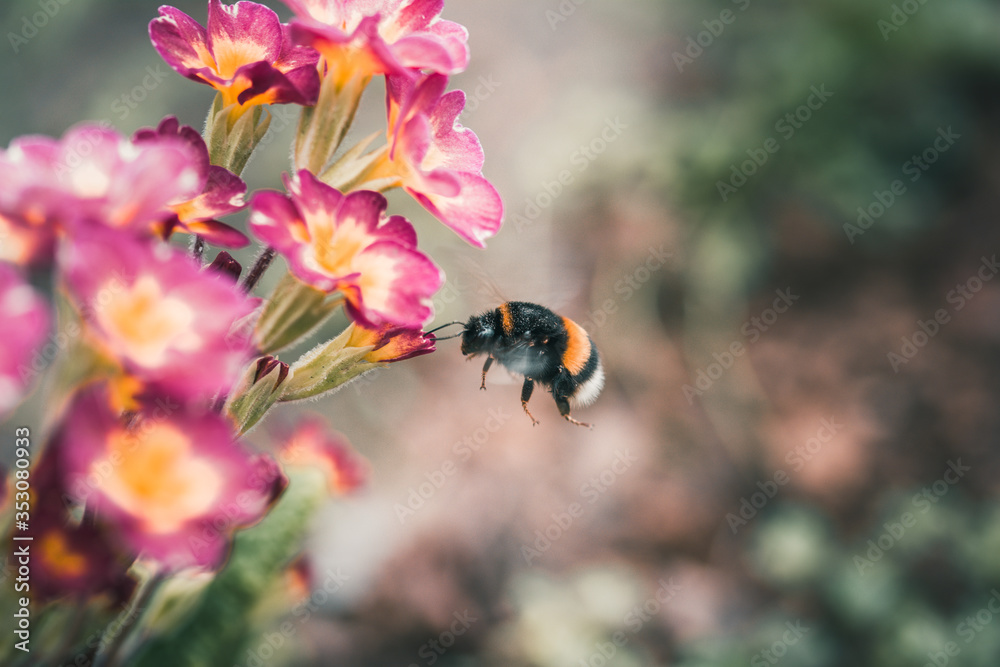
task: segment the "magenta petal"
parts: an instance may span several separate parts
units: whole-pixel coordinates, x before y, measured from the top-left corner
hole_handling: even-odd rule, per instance
[[[285,195],[277,191],[266,190],[256,192],[253,196],[250,203],[252,211],[248,220],[248,224],[254,235],[269,245],[281,251],[285,252],[295,247],[296,242],[291,232],[291,226],[295,224],[304,226],[300,213],[293,202]]]
[[[34,356],[41,346],[49,327],[49,315],[47,302],[23,280],[14,268],[0,262],[0,339],[4,341],[0,349],[0,416],[5,415],[19,403],[30,385],[38,377]]]
[[[282,25],[282,51],[275,65],[279,70],[287,73],[291,70],[307,66],[316,69],[320,56],[316,50],[307,46],[298,45],[292,35],[291,26]]]
[[[393,46],[393,54],[402,67],[418,69],[416,68],[426,69],[447,74],[456,73],[464,69],[455,64],[455,56],[448,49],[446,44],[428,34],[416,34],[399,39]]]
[[[464,26],[451,21],[441,20],[433,24],[428,28],[428,32],[435,36],[444,49],[448,52],[451,63],[451,70],[442,73],[454,74],[465,70],[469,63],[468,32]]]
[[[133,143],[156,143],[156,140],[163,138],[173,138],[181,140],[189,147],[194,157],[193,164],[197,169],[199,180],[203,182],[208,179],[210,168],[210,159],[207,147],[200,133],[191,126],[181,125],[176,117],[171,115],[164,118],[156,128],[141,128],[133,134]]]
[[[460,171],[479,173],[484,162],[484,153],[480,143],[474,132],[455,123],[465,104],[465,94],[461,91],[452,91],[441,98],[431,118],[431,126],[434,137],[435,154],[439,166]]]
[[[398,27],[408,32],[423,30],[429,26],[433,20],[440,14],[444,7],[444,0],[412,0],[409,4],[400,10],[396,23]]]
[[[430,295],[437,291],[443,281],[440,271],[427,257],[420,252],[391,241],[379,241],[367,247],[359,256],[356,263],[367,280],[366,286],[378,285],[380,289],[370,291],[354,290],[355,298],[349,298],[345,306],[352,318],[369,326],[378,326],[387,323],[409,328],[419,328],[433,316],[433,310]]]
[[[417,237],[416,232],[413,226],[405,217],[398,215],[392,215],[379,229],[380,237],[386,239],[394,240],[402,246],[415,249],[417,246]]]
[[[212,219],[182,225],[186,230],[204,238],[204,240],[213,245],[229,248],[238,249],[250,245],[250,240],[245,234],[223,222]]]
[[[485,239],[495,235],[502,223],[503,207],[501,199],[495,188],[482,176],[461,172],[458,176],[462,184],[460,194],[454,197],[445,197],[437,195],[427,195],[407,189],[407,191],[425,206],[436,217],[470,243],[478,247],[485,247]]]
[[[232,5],[224,5],[218,0],[209,0],[208,11],[208,45],[223,76],[227,75],[225,62],[249,62],[258,61],[273,62],[280,57],[282,48],[282,26],[276,13],[267,6],[243,0]]]
[[[385,197],[379,193],[371,191],[356,191],[347,195],[344,199],[337,214],[339,219],[354,221],[371,232],[375,231],[381,218],[388,206]]]
[[[247,190],[247,185],[242,179],[223,167],[211,166],[204,191],[197,199],[202,209],[210,213],[210,217],[225,215],[238,211],[247,206],[244,197]]]
[[[308,66],[291,72],[287,75],[266,62],[261,61],[242,66],[235,75],[249,80],[252,84],[238,95],[239,104],[244,104],[260,95],[268,95],[267,101],[273,103],[292,103],[306,105],[315,104],[318,95],[319,85],[318,73],[315,67]]]
[[[159,9],[160,17],[152,20],[149,25],[149,33],[153,46],[168,64],[179,73],[194,80],[202,80],[195,72],[212,64],[212,58],[205,29],[188,15],[170,6],[164,6]]]
[[[339,209],[345,197],[343,193],[319,181],[310,171],[304,169],[299,171],[294,178],[285,177],[286,188],[292,194],[303,214],[307,216],[331,214]]]

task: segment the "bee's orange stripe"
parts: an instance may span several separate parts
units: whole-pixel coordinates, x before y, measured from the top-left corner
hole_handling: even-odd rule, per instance
[[[590,339],[586,331],[578,324],[567,318],[562,317],[568,335],[567,348],[563,356],[563,364],[571,374],[575,375],[581,372],[585,366],[591,354],[591,346]]]
[[[513,332],[514,322],[508,304],[504,303],[498,307],[501,314],[502,320],[502,329],[504,334],[509,336]]]

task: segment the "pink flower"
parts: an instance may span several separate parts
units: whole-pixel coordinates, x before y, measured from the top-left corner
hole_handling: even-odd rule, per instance
[[[483,150],[475,134],[457,123],[456,119],[466,105],[463,91],[444,92],[447,85],[447,76],[431,75],[417,82],[404,77],[389,77],[387,81],[388,131],[389,149],[380,162],[373,167],[367,179],[401,186],[430,212],[472,245],[485,247],[484,241],[499,231],[503,214],[502,202],[495,188],[482,176]]]
[[[223,167],[211,165],[208,150],[200,134],[190,126],[181,126],[175,116],[165,117],[156,129],[144,128],[135,133],[133,140],[136,144],[154,143],[163,138],[176,138],[188,145],[196,159],[195,164],[199,178],[198,196],[171,203],[167,206],[171,214],[155,224],[155,228],[165,241],[173,232],[178,230],[203,236],[208,242],[227,247],[238,248],[249,245],[249,239],[241,232],[214,218],[242,210],[246,205],[243,197],[248,187],[239,177]]]
[[[419,327],[432,316],[431,298],[442,282],[441,274],[431,260],[416,249],[416,234],[411,224],[401,216],[386,217],[387,201],[376,192],[358,191],[346,195],[316,179],[309,171],[301,170],[296,178],[284,177],[289,196],[273,191],[257,192],[251,202],[250,227],[257,236],[284,254],[294,275],[304,282],[322,291],[340,291],[346,300],[346,306],[352,318],[374,326],[390,323],[406,327]]]
[[[284,466],[291,468],[315,469],[321,471],[326,478],[330,494],[339,495],[349,493],[358,489],[364,484],[367,476],[367,464],[351,446],[344,436],[332,430],[319,418],[307,418],[301,422],[287,439],[278,453],[278,458]]]
[[[15,139],[6,151],[0,151],[0,216],[6,217],[10,224],[35,236],[37,244],[51,248],[51,239],[62,230],[97,224],[119,228],[147,228],[169,214],[166,207],[170,202],[186,200],[198,194],[200,183],[196,156],[189,145],[175,137],[164,137],[135,144],[111,129],[91,123],[74,126],[59,140],[41,136],[28,136]]]
[[[259,520],[284,488],[285,481],[276,464],[270,459],[251,455],[235,442],[230,422],[216,413],[191,414],[169,401],[146,406],[126,428],[100,388],[93,388],[80,395],[71,407],[58,438],[62,448],[68,494],[109,526],[127,551],[156,560],[169,571],[190,567],[218,567],[225,557],[233,531]]]
[[[309,43],[322,54],[332,75],[341,83],[356,76],[365,77],[387,73],[403,75],[409,70],[427,70],[448,74],[461,72],[468,64],[467,30],[459,24],[437,18],[443,7],[443,0],[370,0],[353,2],[341,0],[283,0],[299,17],[291,23],[293,34],[300,43]]]
[[[27,390],[28,380],[36,374],[33,357],[42,344],[49,327],[49,315],[48,306],[44,299],[24,281],[13,267],[0,262],[0,338],[4,342],[0,346],[0,416],[5,415],[17,405]]]
[[[422,330],[395,326],[387,324],[377,328],[370,328],[354,322],[346,347],[373,347],[363,360],[373,363],[388,363],[403,360],[435,351],[435,339],[431,336],[425,336]]]
[[[40,462],[32,471],[31,478],[34,496],[32,505],[31,528],[33,537],[31,587],[36,604],[71,596],[79,603],[99,594],[108,606],[116,606],[124,603],[130,598],[137,582],[126,574],[131,560],[113,546],[111,535],[88,514],[80,521],[72,521],[65,505],[66,491],[63,482],[63,457],[58,443],[53,443],[45,451]]]
[[[218,0],[209,0],[207,30],[189,16],[171,6],[160,7],[160,17],[151,21],[149,28],[151,41],[158,52],[173,69],[187,78],[212,86],[222,94],[224,107],[238,105],[238,115],[254,105],[294,103],[308,106],[316,103],[319,87],[318,54],[310,48],[295,46],[288,37],[288,27],[280,23],[278,16],[269,7],[244,0],[233,5],[224,5]]]
[[[252,310],[252,304],[232,281],[219,273],[202,271],[187,255],[157,241],[144,242],[124,233],[96,228],[86,237],[73,239],[66,247],[61,260],[67,283],[85,319],[110,356],[118,360],[125,371],[143,381],[184,398],[204,397],[228,388],[238,376],[249,351],[244,347],[235,345],[228,335],[233,324]]]
[[[33,223],[23,221],[19,223],[0,212],[0,261],[15,264],[21,266],[43,265],[51,261],[55,243],[55,228],[44,220]]]

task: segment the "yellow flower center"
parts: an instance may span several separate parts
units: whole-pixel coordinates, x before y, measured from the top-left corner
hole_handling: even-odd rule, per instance
[[[215,505],[223,487],[223,479],[219,471],[207,460],[195,454],[189,437],[170,424],[158,423],[133,435],[121,429],[109,435],[107,445],[108,458],[93,462],[90,472],[102,479],[101,487],[109,499],[140,520],[147,531],[158,534],[174,532],[190,520],[201,516]]]
[[[305,259],[310,269],[323,273],[332,277],[341,277],[355,272],[354,264],[357,256],[370,243],[367,229],[354,219],[341,219],[338,225],[332,217],[324,217],[308,216],[306,222],[309,233],[309,241],[312,248],[312,256]]]
[[[40,541],[39,547],[43,561],[51,570],[61,577],[70,578],[77,578],[86,572],[87,561],[84,556],[71,550],[64,534],[56,530],[53,530],[44,535]]]
[[[193,351],[202,343],[200,337],[190,329],[196,316],[190,306],[182,300],[165,294],[160,284],[153,276],[143,275],[129,287],[123,288],[116,278],[110,281],[99,291],[99,295],[111,295],[110,300],[105,304],[101,304],[101,296],[96,299],[97,323],[125,355],[139,365],[149,368],[161,367],[167,360],[168,350]]]

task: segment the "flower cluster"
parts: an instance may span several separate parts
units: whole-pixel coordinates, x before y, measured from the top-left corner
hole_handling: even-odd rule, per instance
[[[461,25],[440,19],[442,0],[285,0],[295,19],[284,25],[270,7],[244,0],[230,5],[208,0],[206,25],[170,6],[162,7],[148,27],[153,47],[178,74],[216,89],[203,134],[170,116],[127,137],[107,125],[83,122],[60,137],[24,136],[0,151],[0,413],[7,417],[38,386],[46,387],[46,435],[30,494],[38,547],[37,589],[43,601],[63,598],[119,604],[167,577],[185,581],[193,570],[215,576],[224,570],[235,539],[258,530],[286,530],[308,508],[309,488],[339,495],[361,487],[367,468],[343,438],[318,420],[307,420],[275,444],[252,447],[243,436],[277,404],[322,395],[375,368],[434,351],[434,339],[421,331],[433,315],[431,299],[443,282],[441,271],[419,247],[417,230],[408,219],[390,213],[383,192],[399,186],[468,243],[480,247],[501,227],[502,205],[496,191],[482,175],[483,152],[476,136],[456,122],[466,100],[460,91],[446,92],[449,77],[468,65],[467,32]],[[282,177],[283,189],[249,192],[240,172],[268,129],[272,103],[302,106],[293,152],[294,170]],[[388,111],[384,145],[368,150],[374,136],[340,151],[363,91],[377,78],[384,79]],[[220,219],[249,207],[248,230],[262,248],[246,277],[239,263],[223,250],[207,263],[207,247],[242,248],[252,237]],[[341,307],[350,322],[344,330],[296,359],[280,360],[277,353],[308,338]],[[279,254],[289,269],[269,294],[254,296],[260,277]],[[295,554],[295,541],[278,540],[286,551],[273,565],[285,569]],[[177,234],[192,237],[188,248],[176,243]]]

